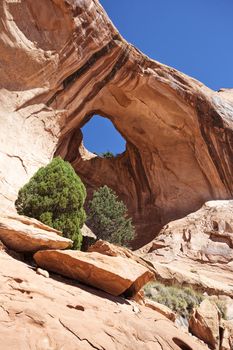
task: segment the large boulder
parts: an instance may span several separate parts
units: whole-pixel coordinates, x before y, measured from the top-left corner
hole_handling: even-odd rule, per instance
[[[37,252],[34,256],[35,261],[39,266],[48,270],[79,281],[97,288],[116,296],[123,294],[132,297],[148,282],[154,278],[153,273],[141,265],[134,262],[133,260],[120,257],[111,257],[96,253],[87,253],[76,251],[47,250]]]
[[[38,221],[34,219],[23,216],[17,215],[12,216],[0,216],[0,240],[4,243],[6,247],[17,252],[28,252],[33,253],[39,250],[48,249],[64,249],[68,248],[72,246],[72,242],[71,240],[61,236],[61,232],[49,227]]]
[[[207,200],[232,198],[233,192],[233,174],[232,151],[233,129],[233,90],[216,92],[182,73],[149,58],[124,40],[112,23],[97,0],[16,1],[2,0],[0,8],[1,25],[0,48],[1,57],[0,96],[0,192],[1,210],[12,210],[18,190],[40,166],[48,163],[55,153],[70,161],[87,186],[89,195],[96,188],[104,184],[114,189],[125,202],[133,219],[138,234],[133,247],[139,247],[150,241],[167,222],[181,217],[197,209]],[[81,128],[97,112],[110,120],[126,140],[126,151],[117,157],[104,158],[88,154],[83,145]]]
[[[219,350],[220,344],[220,313],[218,309],[215,304],[211,302],[206,298],[200,305],[199,307],[195,309],[189,321],[189,329],[191,333],[208,345],[210,349],[215,350]]]

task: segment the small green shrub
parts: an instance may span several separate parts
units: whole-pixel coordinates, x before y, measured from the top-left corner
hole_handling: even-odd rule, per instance
[[[124,203],[118,199],[117,195],[109,187],[105,185],[94,192],[92,200],[88,204],[88,217],[87,224],[93,231],[96,235],[98,239],[102,239],[110,242],[116,244],[123,245],[127,245],[129,241],[133,239],[135,233],[134,228],[132,224],[132,220],[127,217],[127,209]]]
[[[20,189],[15,205],[18,212],[20,214],[35,218],[48,225],[54,228],[62,231],[64,236],[73,240],[75,249],[79,249],[81,247],[82,237],[80,229],[83,225],[86,219],[86,215],[83,207],[86,196],[86,189],[82,182],[75,172],[71,165],[63,160],[59,157],[52,159],[52,162],[45,167],[40,168],[23,188]]]
[[[157,302],[167,306],[176,313],[181,316],[185,318],[189,318],[194,308],[198,307],[203,300],[207,298],[216,305],[220,312],[222,318],[227,320],[227,311],[226,302],[220,299],[216,296],[208,296],[204,297],[204,295],[196,291],[190,287],[172,286],[167,286],[157,282],[152,282],[147,284],[144,288],[145,296]]]
[[[202,294],[199,293],[189,287],[167,286],[157,282],[152,282],[145,286],[145,295],[149,298],[157,302],[167,306],[172,310],[183,317],[188,318],[192,311],[194,307],[198,306],[204,298]]]
[[[112,152],[108,151],[106,152],[104,152],[100,154],[100,157],[106,158],[110,158],[114,157],[114,154]]]

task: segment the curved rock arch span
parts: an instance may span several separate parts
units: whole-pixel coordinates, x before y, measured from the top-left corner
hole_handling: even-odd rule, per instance
[[[2,210],[11,210],[18,190],[40,166],[47,163],[55,153],[69,160],[91,190],[105,183],[114,189],[126,203],[133,218],[137,231],[136,248],[152,239],[164,224],[199,208],[206,200],[231,198],[233,193],[233,95],[232,90],[212,91],[199,82],[171,68],[150,59],[124,40],[113,25],[97,0],[41,0],[39,5],[34,0],[26,0],[16,4],[3,0],[0,10],[2,20],[0,41],[1,63],[4,68],[1,78],[0,108],[1,137],[0,142],[1,196]],[[127,141],[126,152],[115,159],[92,158],[83,147],[80,128],[95,113],[108,117]]]

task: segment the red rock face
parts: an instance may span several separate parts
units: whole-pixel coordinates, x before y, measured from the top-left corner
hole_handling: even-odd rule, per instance
[[[210,295],[226,295],[233,298],[233,250],[233,218],[232,214],[233,210],[233,200],[212,201],[205,203],[201,209],[181,219],[171,222],[162,229],[156,239],[139,250],[141,257],[150,261],[153,265],[156,279],[161,281],[169,285],[173,284],[193,286],[195,289],[206,292]]]
[[[1,156],[0,160],[1,180],[0,187],[2,210],[11,209],[18,190],[41,165],[48,163],[55,153],[70,161],[87,186],[90,194],[94,188],[106,184],[115,190],[126,203],[136,226],[138,235],[134,243],[138,247],[151,240],[165,223],[197,209],[207,200],[232,198],[233,191],[233,164],[232,160],[233,138],[233,91],[214,92],[195,80],[171,68],[149,59],[122,38],[107,16],[97,0],[72,1],[68,0],[40,1],[40,5],[31,0],[13,3],[3,0],[0,6],[1,21],[0,34],[1,69],[0,112],[0,144]],[[126,140],[126,152],[113,159],[103,159],[89,155],[82,145],[82,136],[80,128],[96,113],[108,118]]]
[[[0,270],[1,292],[0,331],[1,341],[1,349],[8,350],[14,349],[37,350],[45,349],[84,350],[102,349],[111,350],[178,350],[182,349],[195,350],[207,350],[206,346],[193,337],[177,328],[174,324],[161,314],[144,306],[139,306],[134,302],[126,300],[120,297],[114,297],[108,294],[61,277],[49,278],[39,275],[25,263],[14,259],[1,250],[0,255],[0,264],[5,268]]]

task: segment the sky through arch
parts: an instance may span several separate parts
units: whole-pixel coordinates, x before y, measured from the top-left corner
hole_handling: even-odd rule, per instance
[[[111,152],[115,155],[124,152],[125,148],[125,141],[121,134],[117,131],[112,123],[109,119],[102,117],[98,115],[94,115],[88,123],[84,125],[82,129],[84,146],[90,151],[94,153],[101,154],[107,152]]]
[[[232,43],[233,33],[233,0],[147,0],[143,2],[139,0],[100,0],[107,13],[120,32],[126,39],[152,58],[177,69],[199,80],[214,90],[233,87],[233,47]],[[83,128],[85,148],[98,153],[109,151],[116,153],[121,153],[124,147],[124,141],[120,136],[116,138],[116,131],[109,120],[103,118],[91,121]]]

